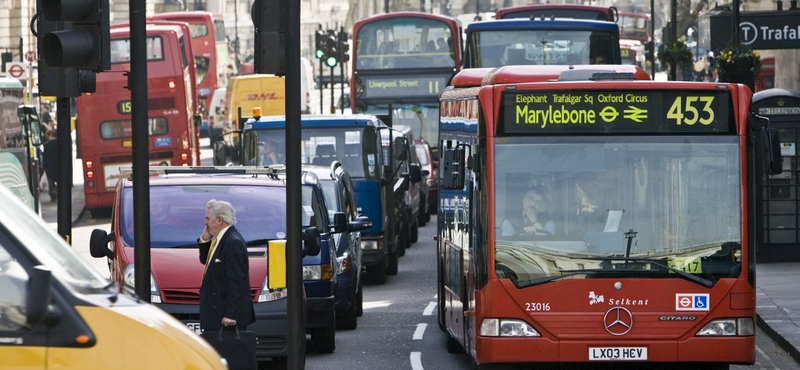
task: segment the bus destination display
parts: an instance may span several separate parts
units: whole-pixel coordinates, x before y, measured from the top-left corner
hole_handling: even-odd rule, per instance
[[[640,90],[636,91],[539,91],[512,92],[505,94],[502,125],[502,131],[506,134],[581,133],[730,133],[733,127],[728,119],[730,108],[729,91],[688,90],[680,91]]]
[[[405,76],[393,76],[389,77],[385,76],[378,77],[364,76],[361,77],[364,89],[362,99],[378,99],[382,98],[413,97],[437,97],[447,85],[449,76],[418,76],[409,75]]]

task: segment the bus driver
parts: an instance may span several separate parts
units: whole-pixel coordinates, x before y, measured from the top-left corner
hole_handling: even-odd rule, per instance
[[[522,200],[522,214],[516,221],[504,220],[501,227],[501,235],[505,236],[518,235],[541,235],[554,236],[556,232],[554,222],[546,212],[545,201],[543,196],[544,192],[539,188],[534,187],[528,190]]]

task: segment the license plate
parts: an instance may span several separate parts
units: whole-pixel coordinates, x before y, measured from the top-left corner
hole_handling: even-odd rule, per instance
[[[589,347],[589,360],[594,361],[642,361],[647,360],[647,347]]]
[[[192,330],[199,335],[201,332],[200,324],[196,322],[192,322],[190,323],[186,323],[187,327],[191,330]]]

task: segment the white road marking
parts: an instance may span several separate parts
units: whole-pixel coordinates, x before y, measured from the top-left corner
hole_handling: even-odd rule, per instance
[[[429,302],[429,303],[423,312],[423,315],[426,316],[431,316],[437,304],[436,302]]]
[[[424,369],[421,362],[421,352],[411,352],[410,357],[410,359],[412,370],[422,370]]]
[[[418,324],[416,329],[412,337],[412,340],[422,340],[424,335],[424,333],[428,325],[429,324],[423,323],[419,323],[421,324]]]

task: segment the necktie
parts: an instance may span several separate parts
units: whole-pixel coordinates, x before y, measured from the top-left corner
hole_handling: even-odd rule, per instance
[[[217,239],[218,238],[214,237],[211,244],[207,258],[206,265],[205,263],[203,274],[203,279],[205,275],[209,265],[212,263],[213,257],[214,252],[217,245]]]

